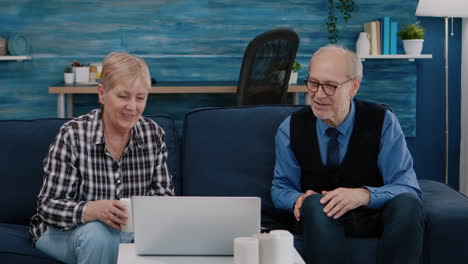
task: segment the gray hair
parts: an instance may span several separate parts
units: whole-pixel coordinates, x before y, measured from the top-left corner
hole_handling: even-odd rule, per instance
[[[343,46],[334,44],[329,44],[327,45],[322,47],[317,50],[313,55],[311,59],[311,62],[314,57],[320,53],[325,50],[336,49],[343,51],[346,53],[346,57],[348,64],[348,72],[349,76],[348,77],[352,79],[358,79],[362,80],[363,74],[363,67],[362,63],[360,59],[355,52],[352,51],[348,49]],[[310,63],[309,65],[309,72],[310,70]]]

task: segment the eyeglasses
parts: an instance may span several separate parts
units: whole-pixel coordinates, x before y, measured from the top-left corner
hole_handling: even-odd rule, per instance
[[[350,79],[336,85],[329,84],[325,84],[308,79],[310,77],[308,77],[303,81],[306,83],[307,89],[309,92],[313,93],[317,92],[320,86],[322,86],[322,89],[325,94],[329,96],[333,96],[336,92],[336,89],[343,85],[344,84],[354,80],[354,78]]]

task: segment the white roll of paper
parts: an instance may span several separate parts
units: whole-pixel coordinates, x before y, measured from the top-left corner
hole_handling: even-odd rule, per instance
[[[124,198],[120,199],[120,202],[124,203],[124,204],[126,208],[126,213],[128,217],[126,224],[122,227],[122,231],[125,232],[133,232],[133,213],[132,209],[131,198]]]
[[[274,230],[267,234],[257,234],[256,236],[259,240],[259,256],[260,264],[294,264],[293,253],[293,235],[289,232],[285,230]]]
[[[238,237],[234,239],[234,264],[259,264],[259,241],[257,237]]]

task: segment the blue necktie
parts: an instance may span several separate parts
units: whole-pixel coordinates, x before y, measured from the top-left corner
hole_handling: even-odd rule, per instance
[[[326,130],[326,134],[330,137],[330,140],[328,144],[327,153],[327,168],[331,168],[334,169],[338,167],[339,165],[339,146],[337,138],[340,133],[336,128],[331,127]]]

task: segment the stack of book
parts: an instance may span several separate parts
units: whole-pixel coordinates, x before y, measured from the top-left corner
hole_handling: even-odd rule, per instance
[[[377,20],[364,24],[364,31],[368,33],[370,37],[371,48],[370,55],[384,55],[397,54],[397,43],[398,35],[397,37],[398,27],[398,22],[391,21],[390,17],[386,16]]]

